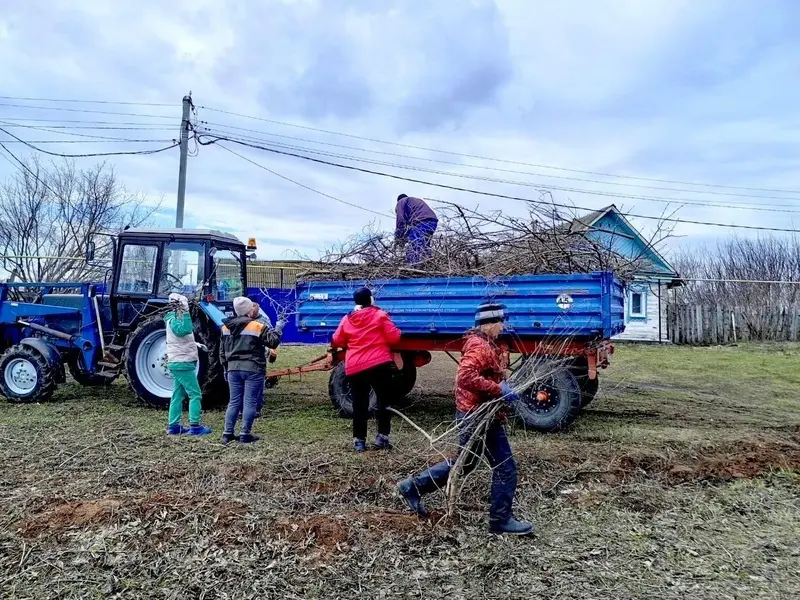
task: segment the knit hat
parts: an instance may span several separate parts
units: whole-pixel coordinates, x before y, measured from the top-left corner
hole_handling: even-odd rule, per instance
[[[403,199],[408,197],[407,194],[403,194],[405,193],[398,195],[397,200],[398,202]]]
[[[372,293],[370,289],[366,287],[362,287],[355,292],[353,296],[354,301],[357,306],[367,307],[372,305]]]
[[[504,322],[507,317],[506,309],[504,305],[493,301],[489,301],[481,304],[477,309],[475,315],[475,325],[478,326],[488,324]]]
[[[246,297],[241,296],[234,298],[233,302],[233,306],[235,314],[240,317],[243,316],[247,316],[253,308],[253,303],[250,299]]]

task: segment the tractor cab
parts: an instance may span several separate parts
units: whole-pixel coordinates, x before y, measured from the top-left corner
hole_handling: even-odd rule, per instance
[[[109,298],[114,330],[136,329],[141,316],[167,303],[170,293],[178,293],[214,306],[224,313],[230,313],[233,298],[246,294],[246,258],[247,246],[231,234],[213,230],[166,229],[128,229],[119,234],[115,241],[113,266],[110,281]]]

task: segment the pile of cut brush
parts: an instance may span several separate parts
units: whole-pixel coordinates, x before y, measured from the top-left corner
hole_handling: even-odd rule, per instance
[[[393,234],[382,232],[371,226],[337,246],[326,251],[315,267],[297,275],[307,281],[354,280],[374,281],[393,278],[478,276],[488,280],[516,275],[578,273],[597,271],[612,271],[625,282],[640,268],[640,257],[624,256],[618,252],[619,237],[610,235],[592,237],[585,235],[594,229],[583,221],[560,213],[553,206],[530,203],[526,218],[514,217],[499,212],[482,213],[454,205],[448,205],[438,211],[439,226],[432,240],[430,255],[414,265],[407,264],[405,248],[395,243]]]

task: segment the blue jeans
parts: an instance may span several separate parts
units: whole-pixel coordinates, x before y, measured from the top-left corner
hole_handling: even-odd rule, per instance
[[[438,226],[438,221],[434,220],[426,220],[411,228],[408,232],[408,245],[406,253],[406,262],[409,264],[417,264],[429,258],[430,254],[431,239]]]
[[[478,465],[482,455],[486,457],[492,469],[490,520],[494,522],[505,522],[512,517],[512,505],[517,483],[517,468],[503,424],[495,420],[488,428],[484,440],[478,438],[470,449],[465,448],[474,429],[467,413],[457,412],[457,420],[459,427],[459,436],[460,452],[469,451],[471,455],[464,464],[464,475],[470,474]],[[455,458],[439,462],[411,480],[420,494],[426,494],[445,487]]]
[[[224,434],[233,434],[236,422],[241,411],[242,417],[241,434],[250,434],[256,413],[263,403],[265,380],[265,372],[235,371],[228,371],[228,381],[230,392],[230,400],[225,415]]]

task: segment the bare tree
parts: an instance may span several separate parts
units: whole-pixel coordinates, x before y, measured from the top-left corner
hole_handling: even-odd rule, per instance
[[[0,246],[3,254],[2,265],[14,280],[22,282],[48,281],[52,282],[83,281],[102,276],[102,271],[85,263],[84,257],[88,238],[95,233],[116,233],[126,226],[137,226],[147,222],[159,205],[147,203],[144,194],[128,192],[118,181],[112,165],[101,163],[87,169],[78,169],[73,161],[54,161],[44,166],[36,156],[25,161],[26,168],[21,168],[0,186]],[[96,262],[110,262],[111,245],[100,240],[97,245]]]

